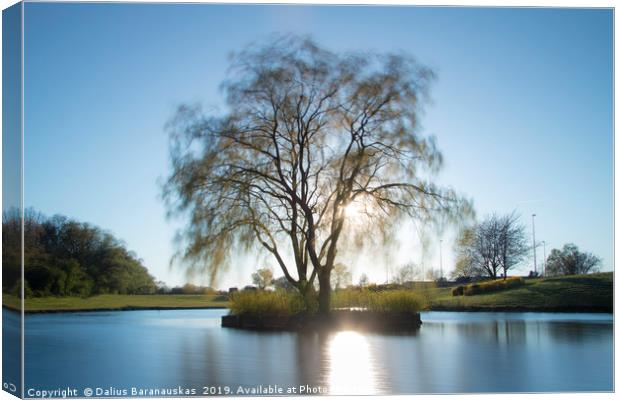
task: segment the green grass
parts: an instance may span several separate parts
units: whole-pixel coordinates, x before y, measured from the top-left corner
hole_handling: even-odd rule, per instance
[[[216,295],[100,295],[86,298],[72,297],[55,297],[27,298],[25,302],[26,311],[57,311],[100,310],[164,308],[205,308],[228,307],[228,301]],[[3,294],[3,305],[15,309],[20,309],[20,300],[11,295]]]
[[[236,315],[247,315],[257,317],[263,317],[267,316],[278,317],[288,317],[296,314],[304,310],[304,305],[301,296],[293,292],[280,290],[276,291],[243,291],[233,293],[230,297],[230,306],[231,314]]]
[[[379,310],[392,310],[422,308],[427,310],[484,311],[504,310],[541,311],[594,311],[613,312],[613,273],[599,273],[597,274],[538,279],[526,279],[522,286],[505,288],[499,291],[468,296],[452,296],[453,287],[379,291],[376,298],[367,290],[348,290],[336,291],[332,294],[332,304],[333,308],[354,307],[364,307]],[[51,311],[104,310],[143,308],[193,308],[234,307],[231,303],[211,295],[103,295],[87,298],[67,297],[63,298],[51,297],[26,299],[26,311]],[[253,304],[249,296],[242,307],[248,310],[266,307],[272,311],[294,313],[300,308],[299,303],[282,303],[283,299],[266,299],[261,303]],[[19,299],[9,295],[3,295],[3,305],[15,309],[19,309]]]
[[[423,294],[426,291],[420,290],[396,290],[374,291],[363,289],[346,289],[335,291],[332,295],[331,304],[333,308],[348,308],[355,307],[364,308],[370,311],[383,312],[418,312],[426,306],[427,300]]]
[[[469,296],[452,296],[452,288],[437,288],[431,294],[428,309],[433,310],[445,309],[466,311],[471,310],[489,310],[560,311],[594,311],[613,312],[613,272],[585,275],[525,280],[524,285],[490,293],[486,293]]]

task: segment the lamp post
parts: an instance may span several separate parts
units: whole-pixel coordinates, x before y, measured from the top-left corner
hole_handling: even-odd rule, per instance
[[[535,231],[535,220],[536,214],[532,214],[532,226],[533,242],[533,246],[534,266],[534,273],[537,274],[536,252],[536,248]]]

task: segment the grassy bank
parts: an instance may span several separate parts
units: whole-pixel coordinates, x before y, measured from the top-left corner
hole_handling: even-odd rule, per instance
[[[500,281],[479,283],[462,287],[464,294],[455,296],[457,285],[453,285],[446,287],[427,287],[410,290],[418,296],[418,303],[423,311],[515,311],[548,312],[613,312],[613,272],[586,275],[533,279],[510,278],[505,282]],[[334,300],[344,307],[365,306],[356,299],[356,291],[349,289],[334,293]]]
[[[228,300],[212,295],[100,295],[86,298],[72,297],[54,297],[32,298],[26,299],[26,312],[80,311],[113,310],[148,309],[182,309],[205,308],[228,308]],[[3,306],[14,309],[19,309],[19,299],[9,295],[3,295]]]
[[[524,285],[496,292],[480,294],[469,296],[452,296],[452,288],[442,288],[432,289],[428,310],[482,311],[579,311],[613,312],[613,273],[599,273],[588,275],[559,277],[540,279],[526,279]]]
[[[404,296],[402,290],[385,292],[387,297],[361,294],[357,291],[346,290],[333,293],[333,307],[373,307],[377,309],[420,308],[425,310],[476,311],[540,311],[613,312],[613,273],[600,273],[596,274],[539,279],[526,279],[523,285],[516,287],[510,287],[494,292],[465,296],[452,296],[453,287],[412,289],[409,293],[413,296]],[[102,295],[89,298],[61,297],[31,298],[26,300],[26,312],[81,311],[143,309],[226,308],[230,306],[229,302],[216,296],[208,295]],[[240,308],[251,309],[258,313],[263,306],[272,311],[292,313],[299,307],[299,303],[289,304],[270,297],[259,303],[247,300]],[[9,295],[3,295],[3,306],[19,310],[19,299]]]

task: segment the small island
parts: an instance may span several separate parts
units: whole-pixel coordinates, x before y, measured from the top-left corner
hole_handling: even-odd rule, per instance
[[[349,329],[392,331],[411,331],[420,327],[421,321],[419,312],[424,306],[423,299],[418,292],[405,290],[376,290],[361,288],[351,288],[341,291],[336,291],[333,295],[330,312],[324,313],[318,312],[316,307],[308,309],[308,302],[303,301],[297,293],[290,291],[260,291],[249,290],[232,293],[230,297],[230,314],[222,317],[222,326],[242,329],[312,331],[317,330],[334,329],[338,330]]]
[[[461,286],[456,282],[409,282],[404,284],[356,286],[335,290],[332,299],[332,311],[324,316],[304,309],[303,304],[295,293],[280,290],[272,291],[260,291],[253,287],[240,292],[233,292],[230,297],[230,314],[222,317],[222,327],[258,330],[294,330],[345,329],[404,331],[418,329],[422,323],[419,311],[503,312],[588,312],[613,313],[613,273],[596,273],[594,274],[528,279],[517,277],[494,280],[486,280]]]

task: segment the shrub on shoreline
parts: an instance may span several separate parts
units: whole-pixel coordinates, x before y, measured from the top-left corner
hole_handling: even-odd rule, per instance
[[[469,296],[478,294],[482,293],[482,291],[479,284],[472,284],[465,286],[463,290],[463,295],[465,296]]]
[[[524,285],[526,281],[520,277],[509,277],[511,278],[493,280],[472,284],[462,287],[461,286],[454,288],[452,292],[453,296],[457,296],[459,291],[456,289],[462,288],[462,295],[468,296],[499,291]]]
[[[464,286],[458,286],[454,288],[451,290],[452,296],[462,296],[464,293]]]

